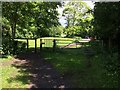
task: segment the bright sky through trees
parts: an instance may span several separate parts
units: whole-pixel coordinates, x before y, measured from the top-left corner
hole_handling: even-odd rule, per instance
[[[59,21],[62,25],[63,26],[65,27],[66,26],[65,22],[66,23],[65,17],[62,16],[62,14],[64,7],[60,8],[58,8],[58,11],[60,15],[59,16]],[[89,5],[92,10],[94,7],[94,3],[91,1],[82,1],[85,2],[88,4],[88,7]],[[67,0],[66,3],[68,2]]]

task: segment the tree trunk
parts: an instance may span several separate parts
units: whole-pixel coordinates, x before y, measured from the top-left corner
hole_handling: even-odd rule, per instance
[[[15,54],[15,48],[16,46],[14,41],[16,30],[16,24],[17,20],[14,20],[14,21],[11,26],[12,26],[12,42],[13,54]]]
[[[12,26],[12,41],[14,41],[16,29],[16,22],[14,22]]]

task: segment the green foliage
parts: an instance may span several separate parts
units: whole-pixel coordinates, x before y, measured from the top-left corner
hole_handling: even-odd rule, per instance
[[[3,41],[3,50],[5,54],[9,54],[8,51],[15,52],[16,45],[15,47],[14,42],[14,38],[34,38],[44,36],[49,36],[51,33],[52,32],[48,29],[54,26],[57,27],[58,24],[59,26],[58,17],[58,13],[56,9],[58,6],[59,5],[60,7],[61,3],[59,2],[3,2],[2,9],[4,12],[2,14],[2,23],[3,31],[2,29]],[[60,34],[59,30],[57,34]],[[18,46],[19,48],[19,45]]]
[[[20,42],[17,43],[15,40],[14,43],[16,43],[14,48],[13,46],[11,38],[12,36],[12,32],[10,27],[10,23],[6,18],[2,18],[2,54],[4,55],[11,54],[15,53],[13,54],[20,52],[18,51],[22,51],[25,50],[25,46],[26,47],[24,43],[22,41],[20,45]],[[15,48],[15,51],[14,49]],[[22,48],[23,48],[23,49],[22,50]]]
[[[37,37],[44,36],[48,33],[49,36],[49,32],[46,31],[48,27],[49,28],[53,26],[57,26],[59,24],[57,14],[58,16],[58,13],[56,9],[58,5],[62,5],[60,3],[56,2],[41,2],[37,3],[31,2],[4,2],[2,7],[4,12],[3,13],[3,17],[5,17],[10,23],[10,25],[12,29],[12,37],[16,38],[15,37],[16,31],[17,33],[16,37],[29,37],[29,34],[31,34],[30,38],[31,37]]]
[[[95,56],[91,58],[92,67],[86,67],[87,60],[85,55],[83,53],[84,48],[80,48],[79,50],[77,49],[66,49],[60,50],[56,52],[52,52],[47,50],[42,52],[43,57],[55,67],[64,77],[69,79],[74,87],[85,88],[117,88],[119,87],[118,80],[118,73],[115,72],[118,70],[118,69],[114,61],[117,62],[117,58],[118,54],[116,53],[115,52],[112,56],[110,55],[106,52],[108,54],[95,54]],[[106,63],[109,63],[109,59],[111,64],[110,65]],[[112,68],[111,66],[112,64]]]
[[[12,51],[13,49],[12,47],[10,48],[10,45],[9,44],[11,44],[11,41],[9,41],[9,38],[4,38],[2,42],[2,54],[10,54],[10,51]],[[10,43],[8,44],[8,43]]]
[[[81,27],[83,26],[70,26],[64,30],[64,32],[67,36],[65,37],[70,37],[79,36],[83,38],[87,35],[88,35],[88,34],[87,30],[85,30]]]
[[[102,77],[108,82],[106,83],[105,83],[104,87],[109,87],[109,84],[112,84],[114,88],[118,83],[120,79],[119,80],[119,76],[118,78],[120,72],[118,71],[120,70],[119,66],[120,66],[119,62],[118,45],[119,40],[118,42],[119,35],[118,37],[120,30],[120,16],[119,18],[120,13],[119,8],[120,10],[120,2],[97,2],[95,3],[94,14],[94,34],[97,35],[98,38],[103,40],[104,44],[105,47],[100,48],[100,46],[95,49],[99,52],[99,53],[104,66],[104,68],[109,72],[105,73],[106,77]],[[108,48],[109,46],[109,50]],[[112,81],[114,82],[111,82]]]
[[[74,42],[76,42],[76,43],[80,41],[82,38],[80,37],[73,37],[75,38]]]
[[[24,52],[26,48],[26,44],[27,43],[23,42],[14,41],[15,46],[13,50],[13,47],[11,43],[11,40],[8,38],[4,38],[2,44],[3,49],[2,47],[3,56],[4,55],[10,54],[8,55],[12,54],[16,54],[22,52]],[[9,43],[9,44],[8,45],[8,43]],[[14,51],[14,49],[15,49],[15,50]]]
[[[112,46],[116,46],[118,41],[117,42],[118,36],[119,31],[120,33],[120,26],[119,22],[120,24],[120,19],[119,14],[120,16],[120,10],[119,12],[120,8],[120,2],[106,2],[108,3],[102,2],[97,2],[95,3],[94,14],[94,25],[95,33],[99,38],[104,40],[105,45],[110,47],[112,44]]]
[[[75,25],[79,22],[81,18],[87,17],[87,14],[84,14],[89,10],[91,9],[87,6],[87,4],[83,2],[75,2],[71,1],[73,2],[69,2],[63,6],[65,6],[65,8],[63,12],[63,16],[65,16],[67,21],[67,27]]]
[[[79,36],[84,37],[90,33],[87,32],[93,28],[93,27],[91,22],[93,18],[92,13],[89,13],[90,9],[85,2],[69,2],[63,6],[65,6],[65,8],[63,12],[63,17],[64,15],[67,21],[67,25],[65,30],[64,30],[66,34],[68,37],[72,37],[76,35]]]
[[[14,48],[16,48],[15,52],[18,53],[27,51],[26,50],[26,46],[27,46],[26,42],[21,42],[23,41],[19,42],[21,41],[16,41],[17,43],[16,47]]]
[[[112,87],[110,86],[111,84],[114,89],[115,87],[118,88],[120,87],[116,85],[119,85],[120,79],[119,80],[119,75],[120,71],[119,73],[120,67],[119,68],[120,63],[119,65],[118,53],[111,53],[111,54],[107,52],[103,52],[105,53],[103,54],[98,55],[102,58],[100,58],[102,62],[103,67],[108,71],[104,73],[103,79],[105,79],[103,83],[104,83],[104,86],[102,87]]]
[[[50,28],[49,31],[49,36],[56,37],[54,36],[60,37],[63,32],[63,27],[61,26],[54,26]]]
[[[113,53],[111,54],[105,56],[107,56],[105,62],[104,60],[105,65],[106,63],[105,68],[107,68],[108,71],[115,74],[116,73],[118,72],[120,68],[119,69],[118,57],[118,53]]]
[[[96,59],[102,60],[101,61],[101,63],[102,67],[106,69],[107,70],[103,73],[103,77],[101,77],[105,79],[106,80],[102,81],[104,83],[103,87],[111,87],[110,85],[112,85],[112,87],[119,87],[120,86],[117,86],[119,81],[118,77],[120,72],[119,71],[120,69],[119,64],[120,66],[119,59],[119,53],[115,51],[115,50],[111,48],[112,49],[108,51],[107,49],[106,51],[106,48],[101,46],[101,42],[99,41],[92,41],[91,43],[90,41],[90,46],[88,46],[94,50]]]

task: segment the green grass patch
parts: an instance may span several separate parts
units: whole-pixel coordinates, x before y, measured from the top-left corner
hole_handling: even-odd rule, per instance
[[[46,60],[54,66],[62,75],[67,77],[73,84],[73,87],[86,88],[114,88],[118,87],[117,77],[113,75],[112,77],[112,75],[110,76],[108,71],[104,68],[103,60],[101,59],[104,59],[100,57],[103,57],[99,55],[95,55],[95,56],[91,58],[91,62],[92,66],[91,67],[87,67],[87,62],[88,62],[86,57],[83,53],[83,49],[81,48],[77,49],[73,48],[74,49],[67,49],[57,50],[56,52],[52,52],[47,50],[42,52],[42,55],[45,59]]]
[[[27,73],[23,73],[19,72],[19,69],[13,66],[12,66],[10,62],[12,62],[12,58],[11,60],[12,57],[11,56],[7,56],[9,57],[5,59],[5,57],[0,63],[0,67],[1,71],[0,69],[1,76],[0,77],[1,78],[0,81],[1,79],[0,83],[0,87],[5,88],[27,88],[28,86],[29,81],[28,76],[25,76],[29,74]]]
[[[4,55],[6,56],[0,57],[0,62],[3,62],[8,61],[12,59],[12,56],[8,55]]]
[[[65,51],[57,52],[52,52],[52,53],[45,51],[47,52],[43,52],[43,55],[47,57],[45,59],[53,63],[53,64],[56,68],[60,70],[60,72],[65,73],[65,72],[68,73],[68,71],[66,70],[70,69],[68,70],[72,69],[70,70],[77,69],[78,69],[77,66],[78,65],[81,63],[84,57],[81,55],[81,57],[78,57],[75,55],[80,51],[75,52],[71,52],[71,50],[63,50]],[[73,66],[75,68],[72,68]],[[77,59],[79,58],[79,60]],[[72,67],[71,66],[72,64]]]
[[[1,85],[0,87],[5,88],[27,88],[28,86],[28,84],[25,84],[29,82],[23,83],[24,80],[25,82],[27,78],[22,77],[24,78],[20,78],[23,76],[25,76],[21,74],[17,71],[19,70],[14,67],[10,66],[4,66],[6,67],[2,67],[2,74],[1,72],[2,76],[1,74],[2,78],[2,85],[1,83],[2,87]],[[22,80],[20,82],[19,78],[20,79]],[[13,72],[14,72],[14,73],[13,74]],[[16,76],[17,76],[17,77],[16,78]],[[18,78],[18,76],[19,76],[19,77]]]

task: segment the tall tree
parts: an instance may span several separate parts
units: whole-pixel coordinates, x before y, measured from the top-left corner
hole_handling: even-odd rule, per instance
[[[76,29],[74,28],[75,29],[71,32],[73,32],[75,33],[71,33],[72,35],[77,34],[75,35],[79,34],[78,35],[80,34],[76,33],[73,31],[79,32],[83,31],[79,29],[83,29],[85,32],[89,30],[91,25],[91,20],[93,19],[93,15],[90,13],[88,12],[91,10],[89,6],[84,2],[76,2],[72,1],[72,2],[65,3],[64,5],[65,9],[63,11],[63,16],[65,16],[67,23],[67,27],[66,25],[67,30],[66,30],[68,34],[69,32],[69,35],[71,31],[70,30],[72,30],[68,28],[75,27],[76,25]]]
[[[56,9],[59,6],[57,5],[61,6],[61,3],[59,2],[38,2],[40,3],[36,2],[3,2],[2,11],[3,11],[2,13],[2,17],[8,20],[8,21],[10,25],[10,29],[12,32],[11,36],[12,38],[12,42],[13,42],[12,44],[14,45],[14,39],[16,35],[20,37],[37,37],[49,35],[48,27],[49,28],[53,26],[59,25],[58,18],[58,13]]]
[[[57,2],[41,2],[37,3],[29,2],[4,2],[3,5],[3,17],[5,17],[10,21],[12,30],[12,38],[15,38],[15,33],[18,28],[30,30],[32,27],[36,28],[36,33],[34,34],[38,34],[36,35],[41,36],[46,29],[47,28],[48,28],[54,25],[58,25],[59,24],[57,14],[58,16],[58,13],[56,9],[59,6],[57,5],[61,5],[61,3]],[[18,30],[21,31],[22,33],[22,30]]]
[[[67,21],[67,25],[68,27],[71,26],[75,25],[83,18],[89,17],[87,16],[89,15],[85,13],[88,12],[89,9],[90,11],[90,7],[88,6],[87,5],[85,2],[69,2],[63,6],[65,7],[65,8],[63,12],[63,16],[65,16]]]
[[[12,3],[5,2],[7,3],[3,3],[3,8],[2,6],[3,12],[2,13],[3,17],[7,17],[5,18],[10,21],[12,32],[12,40],[14,40],[15,36],[16,29],[16,25],[18,21],[19,16],[20,14],[19,15],[19,11],[21,4],[22,3],[15,2],[17,3],[10,2]]]
[[[103,40],[105,45],[110,48],[112,46],[117,45],[118,41],[117,42],[118,38],[118,32],[120,32],[120,16],[119,18],[120,14],[120,2],[97,2],[95,3],[94,12],[94,22],[95,32],[98,37]]]

